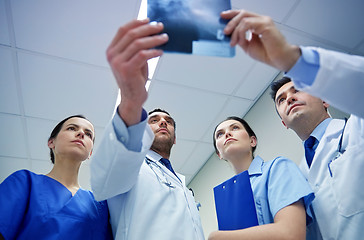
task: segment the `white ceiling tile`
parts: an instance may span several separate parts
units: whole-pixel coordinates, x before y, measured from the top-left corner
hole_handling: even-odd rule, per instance
[[[153,79],[155,79],[182,85],[225,94],[231,94],[240,82],[243,77],[248,73],[250,68],[255,62],[250,58],[241,50],[237,49],[235,58],[223,58],[200,56],[181,54],[164,54],[160,59]]]
[[[275,1],[267,0],[231,0],[232,8],[238,9],[242,9],[264,15],[267,15],[271,17],[276,21],[281,22],[287,15],[298,0],[294,1],[295,0],[273,0]]]
[[[256,62],[256,63],[249,73],[246,77],[245,81],[242,83],[235,94],[235,96],[252,100],[257,100],[257,99],[270,83],[279,73],[279,71],[269,66],[259,62]]]
[[[105,51],[120,26],[130,20],[137,17],[138,10],[140,5],[140,0],[124,1],[112,0],[107,2],[92,0],[84,0],[74,1],[70,0],[58,1],[39,0],[27,1],[13,0],[11,2],[16,42],[17,47],[61,57],[103,66],[107,66]]]
[[[17,82],[15,74],[15,71],[13,63],[13,54],[11,50],[3,48],[0,48],[0,70],[1,68],[0,75],[0,112],[15,114],[20,115],[21,112],[19,106],[19,100],[16,82]]]
[[[250,100],[234,97],[230,97],[226,102],[224,106],[220,111],[219,115],[214,119],[212,123],[209,127],[202,140],[204,142],[208,143],[213,144],[213,132],[215,128],[220,122],[224,120],[228,117],[231,116],[235,116],[242,117],[247,113],[254,102]]]
[[[0,183],[7,177],[14,172],[18,170],[25,169],[31,169],[31,165],[30,161],[24,158],[14,158],[4,157],[0,157]]]
[[[182,173],[182,167],[185,163],[188,158],[192,153],[194,149],[194,148],[197,144],[197,142],[195,141],[180,139],[176,138],[176,143],[172,148],[170,159],[171,162],[173,167],[177,172]]]
[[[104,126],[109,120],[113,113],[118,90],[112,73],[107,69],[81,64],[77,64],[62,60],[24,53],[19,53],[18,59],[22,93],[24,101],[25,114],[28,116],[57,120],[62,119],[66,116],[77,114],[83,114],[97,126]]]
[[[363,29],[364,16],[363,12],[364,8],[364,1],[358,0],[349,0],[345,1],[339,0],[307,0],[303,1],[300,1],[297,7],[293,13],[285,23],[292,27],[336,43],[349,48],[353,48],[359,44],[364,37],[364,27]]]
[[[191,88],[183,87],[168,83],[157,81],[152,81],[147,102],[146,102],[145,107],[147,111],[157,108],[162,108],[169,112],[176,121],[177,125],[176,132],[177,130],[177,137],[187,140],[193,140],[198,141],[203,135],[212,121],[223,106],[225,101],[225,96]]]
[[[181,170],[182,174],[193,175],[197,174],[197,173],[201,168],[214,152],[214,148],[212,144],[208,143],[204,143],[200,142],[200,143],[196,144],[191,156],[189,156],[187,160],[184,164]]]
[[[7,114],[0,114],[0,131],[1,135],[0,142],[0,156],[6,156],[22,158],[27,158],[27,146],[26,137],[24,133],[24,125],[21,117]]]
[[[5,0],[0,0],[0,44],[2,44],[10,46],[10,37],[9,33],[7,17],[6,10],[6,5]]]
[[[326,41],[323,39],[314,38],[313,36],[301,31],[295,30],[297,29],[288,28],[282,25],[278,25],[278,27],[289,43],[302,46],[311,46],[320,47],[332,50],[339,51],[343,51],[343,49],[336,46],[332,42]]]

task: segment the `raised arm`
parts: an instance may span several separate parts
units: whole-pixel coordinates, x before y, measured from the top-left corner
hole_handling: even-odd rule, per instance
[[[150,147],[154,137],[153,133],[146,125],[146,114],[143,110],[143,105],[147,98],[147,92],[145,88],[145,84],[147,80],[148,70],[147,60],[162,55],[163,52],[153,48],[166,42],[168,38],[166,34],[158,35],[163,29],[163,24],[149,24],[149,19],[144,20],[134,20],[126,24],[119,29],[107,50],[107,58],[111,67],[121,93],[121,101],[118,108],[118,112],[110,123],[105,129],[103,139],[93,155],[91,165],[91,184],[96,200],[102,200],[107,199],[126,192],[130,190],[137,180],[140,168],[144,160],[146,153]]]
[[[165,34],[157,34],[162,31],[163,27],[162,23],[154,24],[149,24],[149,19],[145,20],[134,20],[121,27],[120,28],[107,50],[107,58],[113,72],[121,93],[121,102],[118,109],[118,113],[127,126],[131,126],[140,122],[142,111],[142,107],[147,98],[147,93],[145,87],[148,75],[148,69],[147,60],[156,57],[161,56],[163,52],[153,48],[168,41],[168,36]]]
[[[282,71],[287,71],[294,65],[301,55],[299,47],[288,43],[275,25],[273,21],[270,17],[261,15],[243,10],[229,10],[221,13],[222,18],[230,20],[224,30],[226,35],[231,35],[231,45],[233,46],[238,45],[251,57],[257,60],[272,66]],[[251,39],[247,39],[246,34],[248,32],[252,32]]]

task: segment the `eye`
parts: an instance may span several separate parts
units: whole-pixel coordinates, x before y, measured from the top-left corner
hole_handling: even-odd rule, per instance
[[[87,132],[84,134],[92,139],[93,136],[91,132]]]
[[[233,125],[232,130],[238,130],[241,129],[237,126],[234,126]]]
[[[158,121],[155,119],[150,119],[150,121],[148,122],[152,123],[156,123]]]
[[[277,104],[279,105],[283,103],[285,99],[283,97],[278,99],[277,100]]]
[[[75,131],[77,129],[73,126],[70,126],[66,129],[69,130]]]
[[[215,137],[216,139],[220,138],[223,134],[222,132],[217,132]]]

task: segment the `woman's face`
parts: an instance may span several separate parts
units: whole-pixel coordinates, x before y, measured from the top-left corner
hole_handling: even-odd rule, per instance
[[[218,156],[223,159],[229,160],[231,156],[238,154],[244,154],[248,153],[252,155],[252,149],[256,144],[256,137],[250,137],[244,127],[239,121],[233,120],[227,120],[218,125],[216,129],[214,137],[215,137],[217,150],[218,150]]]
[[[88,158],[91,154],[93,147],[94,132],[94,128],[92,124],[87,120],[82,118],[75,117],[67,120],[63,125],[58,135],[54,138],[49,140],[48,145],[53,151],[55,158],[60,157],[77,158],[83,161]]]

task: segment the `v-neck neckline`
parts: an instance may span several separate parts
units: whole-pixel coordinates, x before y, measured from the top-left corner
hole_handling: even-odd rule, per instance
[[[60,185],[65,189],[71,194],[71,197],[74,197],[77,193],[78,195],[78,193],[81,189],[81,188],[80,186],[74,194],[73,194],[71,190],[69,189],[63,184],[57,180],[51,177],[44,174],[43,176],[45,176],[45,177],[54,181]]]

